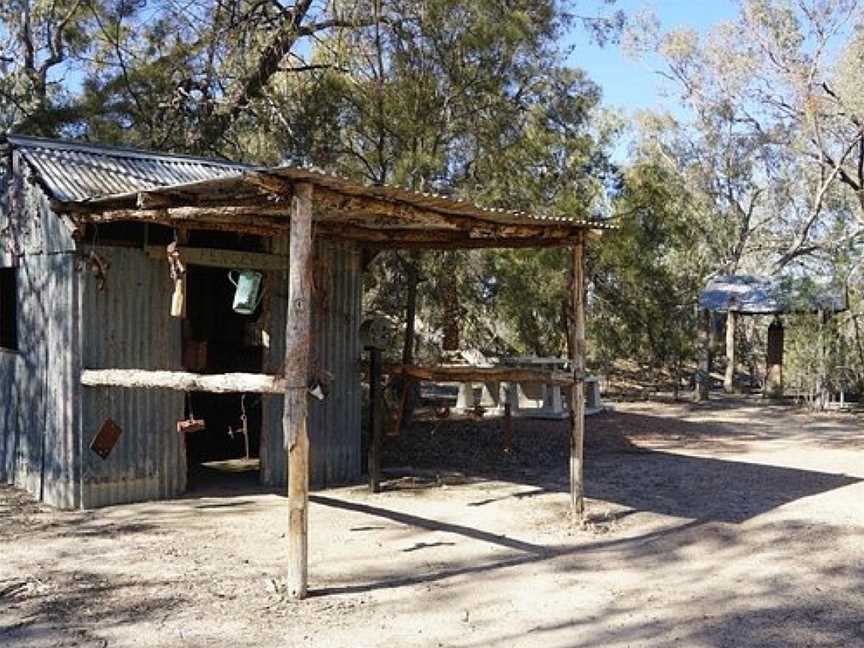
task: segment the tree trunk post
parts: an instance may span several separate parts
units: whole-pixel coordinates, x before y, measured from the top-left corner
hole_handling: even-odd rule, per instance
[[[581,521],[584,516],[583,453],[584,443],[585,393],[584,389],[586,344],[585,340],[584,249],[584,236],[571,249],[571,311],[569,331],[570,347],[572,351],[571,363],[574,379],[570,396],[570,468],[571,512],[574,520]]]
[[[380,493],[381,471],[382,436],[382,422],[381,365],[381,352],[379,348],[369,347],[369,401],[368,424],[368,451],[367,455],[368,467],[369,488],[372,493]]]
[[[312,257],[313,238],[312,233],[312,185],[301,183],[295,185],[291,213],[289,251],[289,296],[287,308],[284,361],[286,385],[284,401],[283,430],[288,472],[289,532],[287,591],[292,598],[303,599],[307,596],[308,576],[308,502],[309,480],[309,441],[307,428],[308,400],[307,390],[311,334],[310,313],[311,309]]]
[[[712,329],[713,319],[711,311],[707,310],[699,310],[698,327],[700,354],[693,396],[693,400],[697,402],[708,400],[710,396],[710,387],[712,364]]]
[[[726,353],[727,363],[724,378],[724,391],[727,393],[733,393],[735,388],[734,383],[735,370],[736,366],[735,337],[737,318],[737,313],[730,308],[727,312],[726,329]]]

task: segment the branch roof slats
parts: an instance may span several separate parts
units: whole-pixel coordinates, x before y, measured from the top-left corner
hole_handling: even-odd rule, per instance
[[[392,244],[422,247],[535,246],[558,245],[573,241],[585,231],[594,233],[615,227],[607,220],[588,220],[482,207],[465,200],[437,194],[415,192],[401,187],[364,185],[317,169],[286,166],[260,167],[186,156],[158,154],[122,148],[95,146],[9,135],[9,144],[20,150],[54,200],[54,208],[83,222],[142,221],[262,233],[287,231],[294,184],[307,183],[314,186],[316,234],[384,246]]]

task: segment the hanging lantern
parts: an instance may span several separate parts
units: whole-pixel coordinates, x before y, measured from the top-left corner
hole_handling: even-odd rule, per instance
[[[232,306],[233,310],[239,314],[246,315],[252,315],[255,311],[260,303],[261,299],[260,291],[263,278],[262,273],[251,270],[245,270],[239,271],[235,270],[228,273],[229,280],[236,288]]]

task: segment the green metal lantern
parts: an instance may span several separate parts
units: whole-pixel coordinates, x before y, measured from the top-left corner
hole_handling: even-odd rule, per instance
[[[229,280],[235,287],[235,293],[232,306],[233,310],[238,313],[244,315],[252,315],[255,311],[260,303],[262,297],[261,292],[261,285],[263,281],[263,277],[262,273],[251,270],[236,270],[228,273]]]

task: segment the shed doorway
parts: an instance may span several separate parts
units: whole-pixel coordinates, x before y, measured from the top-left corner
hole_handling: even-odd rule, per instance
[[[185,438],[188,467],[188,487],[190,491],[255,488],[259,485],[260,465],[259,451],[262,423],[262,409],[261,394],[241,393],[220,394],[197,392],[187,394],[185,408]],[[229,269],[189,265],[186,274],[186,318],[183,322],[183,364],[185,370],[197,373],[212,374],[239,372],[260,373],[263,367],[263,348],[261,344],[261,305],[250,315],[237,314],[232,307],[235,288],[229,279]]]

